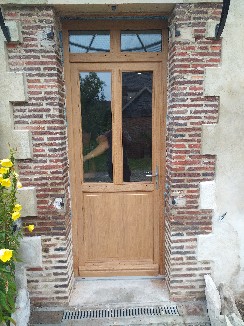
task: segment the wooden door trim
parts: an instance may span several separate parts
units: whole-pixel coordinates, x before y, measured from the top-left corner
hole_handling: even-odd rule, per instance
[[[121,62],[154,62],[152,61],[158,62],[162,62],[163,57],[162,53],[138,53],[136,57],[134,53],[118,53],[115,57],[114,53],[101,54],[97,53],[98,54],[69,54],[70,62],[71,63],[75,63],[84,62],[88,63],[99,62],[116,62],[114,63]]]
[[[77,194],[80,188],[80,181],[82,177],[79,173],[82,171],[77,171],[76,166],[76,161],[81,155],[80,149],[77,145],[75,141],[73,125],[74,120],[72,110],[72,95],[71,80],[72,82],[71,73],[71,66],[69,62],[68,36],[68,31],[64,29],[63,33],[64,51],[64,72],[65,78],[66,100],[66,110],[68,126],[67,125],[68,140],[68,151],[70,179],[71,200],[72,204],[72,240],[73,244],[79,242],[78,241],[78,227],[77,229],[78,221],[78,212],[82,211],[82,206],[75,194]],[[73,261],[74,275],[77,277],[79,273],[78,268],[79,262],[78,258],[79,253],[76,247],[73,245],[72,247],[73,257]]]
[[[137,29],[145,30],[156,29],[168,29],[168,22],[164,20],[159,19],[147,20],[132,20],[134,19],[128,20],[117,20],[110,19],[112,20],[94,19],[85,20],[77,21],[78,20],[64,21],[62,22],[62,26],[64,30],[100,30],[104,31],[109,30],[123,30],[132,29],[130,30]]]
[[[160,157],[159,178],[164,181],[160,183],[160,191],[158,194],[158,200],[160,204],[159,207],[160,212],[159,229],[159,245],[161,249],[159,253],[160,264],[159,265],[161,275],[165,275],[165,213],[164,215],[165,209],[165,202],[164,197],[166,177],[166,125],[167,103],[167,91],[168,61],[168,30],[164,29],[162,33],[163,33],[163,56],[162,60],[160,64],[161,83],[160,90],[160,94],[163,108],[160,112],[160,116],[159,117],[160,121],[159,136],[161,140],[160,145],[160,150],[162,154]]]
[[[164,51],[161,53],[144,54],[146,53],[128,53],[127,55],[119,53],[114,56],[94,55],[89,54],[83,55],[69,54],[68,29],[79,29],[84,27],[84,22],[79,22],[73,25],[73,22],[67,22],[63,24],[64,62],[64,66],[66,93],[66,101],[68,125],[69,149],[68,153],[71,169],[70,168],[72,212],[72,230],[73,244],[78,244],[78,229],[81,228],[80,232],[82,233],[82,223],[78,224],[78,217],[82,211],[82,201],[77,199],[75,195],[80,191],[82,176],[82,169],[76,169],[78,161],[82,162],[82,148],[77,141],[77,137],[81,139],[81,123],[78,127],[77,135],[74,134],[73,124],[78,124],[77,113],[75,118],[72,109],[72,86],[74,87],[78,78],[74,79],[71,72],[71,68],[75,66],[77,67],[89,63],[89,69],[86,71],[91,71],[91,65],[95,71],[99,68],[100,71],[102,62],[107,66],[107,62],[115,63],[122,62],[133,62],[134,69],[126,71],[131,71],[135,70],[135,65],[141,67],[140,71],[147,70],[151,68],[142,69],[141,63],[149,61],[152,65],[159,64],[161,74],[163,81],[159,87],[161,88],[160,96],[162,105],[158,104],[165,109],[158,110],[160,123],[159,138],[164,139],[161,143],[162,150],[160,155],[161,159],[161,163],[159,163],[159,172],[160,180],[165,180],[165,131],[166,101],[167,81],[166,83],[167,70],[167,37],[166,22],[160,22],[163,35],[163,45]],[[164,221],[163,214],[164,210],[163,191],[163,182],[161,182],[157,197],[160,204],[159,211],[159,220],[155,226],[159,231],[159,239],[158,244],[160,272],[162,275],[164,272]],[[78,276],[79,263],[77,258],[83,253],[79,253],[78,246],[73,245],[74,269],[75,276]],[[99,184],[96,191],[100,192],[107,191],[116,191],[120,188],[109,189],[110,185],[105,185]],[[139,186],[135,191],[153,191],[153,185],[145,184],[142,190]],[[137,22],[132,22],[133,28],[142,28],[142,25]],[[90,193],[89,184],[83,184],[83,190]],[[133,188],[132,184],[129,184],[125,191]],[[148,29],[148,26],[156,26],[153,24],[144,25],[145,29]],[[87,29],[91,29],[91,25],[85,22]],[[94,26],[93,24],[93,29],[99,29],[99,25]],[[102,26],[111,26],[111,22]],[[113,42],[118,46],[118,42],[114,40]],[[119,184],[114,186],[119,187]],[[124,28],[125,24],[122,22]]]

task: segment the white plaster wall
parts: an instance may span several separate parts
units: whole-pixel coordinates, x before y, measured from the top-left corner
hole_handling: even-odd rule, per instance
[[[0,28],[0,56],[1,58],[0,69],[0,135],[1,139],[0,154],[1,159],[9,156],[9,151],[8,144],[17,149],[16,158],[23,159],[32,157],[32,151],[31,132],[24,130],[14,130],[13,112],[11,102],[21,102],[27,100],[25,74],[12,72],[8,71],[8,58],[5,38]],[[23,264],[17,264],[16,269],[17,299],[16,297],[16,310],[12,316],[16,321],[16,325],[27,326],[30,314],[30,304],[29,295],[27,289],[27,283],[25,267],[38,267],[42,264],[41,241],[41,237],[26,237],[21,241],[20,252]],[[24,207],[22,216],[36,215],[36,195],[34,187],[27,187],[19,190],[17,195]],[[22,42],[21,26],[17,23],[13,21],[5,22],[9,27],[12,42],[16,43]]]
[[[15,156],[18,159],[32,158],[32,145],[31,132],[24,130],[14,130],[13,111],[11,102],[22,102],[27,100],[26,83],[26,75],[22,72],[10,72],[8,69],[8,58],[6,45],[6,41],[1,29],[0,30],[0,55],[1,59],[0,68],[0,109],[1,113],[0,118],[0,135],[1,139],[0,154],[0,158],[8,157],[9,153],[8,143],[13,148],[17,148],[17,152]],[[13,44],[21,42],[22,38],[21,32],[19,23],[12,21],[5,24],[8,25]]]
[[[244,291],[244,36],[244,0],[232,0],[227,21],[223,35],[222,61],[220,68],[209,68],[206,70],[205,89],[205,95],[214,96],[220,96],[220,106],[219,121],[217,125],[209,125],[203,126],[203,143],[202,150],[203,154],[214,154],[217,158],[216,164],[215,193],[211,195],[213,204],[210,208],[214,208],[213,227],[213,233],[209,235],[199,237],[198,256],[200,260],[212,260],[214,264],[213,276],[216,283],[224,282],[228,283],[236,292],[240,292]],[[205,192],[208,191],[206,186]]]

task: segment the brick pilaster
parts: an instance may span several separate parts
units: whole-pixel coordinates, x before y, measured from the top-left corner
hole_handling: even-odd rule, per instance
[[[206,24],[209,19],[218,20],[221,13],[221,5],[210,3],[206,4],[196,4],[176,5],[170,21],[171,38],[169,44],[169,69],[168,92],[167,157],[166,222],[166,259],[167,281],[171,299],[178,300],[184,300],[199,299],[204,297],[204,280],[203,275],[211,272],[210,263],[196,261],[197,235],[210,233],[212,228],[212,211],[199,209],[199,182],[213,180],[215,171],[215,157],[210,155],[201,155],[201,127],[203,123],[215,123],[217,119],[219,102],[217,97],[204,97],[204,77],[205,68],[217,66],[220,62],[221,41],[205,39]]]
[[[15,129],[28,130],[32,131],[33,159],[22,160],[18,162],[20,177],[24,186],[36,186],[37,208],[38,217],[23,217],[24,222],[36,224],[32,235],[42,236],[42,243],[43,267],[30,269],[28,273],[28,282],[32,303],[39,304],[68,303],[73,280],[72,248],[71,243],[71,216],[69,196],[68,160],[67,155],[67,139],[65,114],[63,70],[61,60],[61,53],[59,45],[59,26],[53,9],[49,7],[34,7],[22,6],[9,9],[5,7],[5,19],[15,20],[21,24],[23,39],[22,44],[8,45],[9,64],[10,70],[15,72],[24,71],[26,75],[28,95],[27,103],[14,104],[14,115]],[[54,39],[48,39],[46,34],[54,29]],[[62,198],[64,206],[60,207],[56,201]]]

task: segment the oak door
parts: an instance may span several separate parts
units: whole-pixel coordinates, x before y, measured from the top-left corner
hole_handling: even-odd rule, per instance
[[[164,273],[164,256],[163,185],[165,166],[165,134],[164,130],[166,106],[167,55],[168,24],[161,19],[139,20],[134,17],[124,20],[115,18],[109,19],[84,19],[80,16],[78,20],[66,20],[62,21],[67,115],[68,129],[69,163],[72,211],[72,240],[75,276],[142,275],[155,275]]]
[[[77,218],[77,242],[78,276],[138,275],[159,275],[162,253],[160,247],[160,230],[162,226],[161,206],[162,180],[161,164],[162,144],[161,124],[162,104],[161,64],[156,62],[124,63],[119,63],[73,63],[71,67],[71,77],[73,126],[73,133],[76,145],[81,149],[81,156],[74,159],[81,178],[79,191],[76,195],[76,200],[80,202],[82,210]]]

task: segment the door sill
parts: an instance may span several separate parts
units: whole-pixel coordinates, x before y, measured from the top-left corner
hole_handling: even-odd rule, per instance
[[[156,280],[165,280],[165,275],[148,276],[144,275],[142,276],[119,276],[101,277],[84,277],[78,276],[80,277],[75,277],[75,281],[77,282],[85,280],[86,281],[94,281],[99,280],[103,281],[118,280]]]

